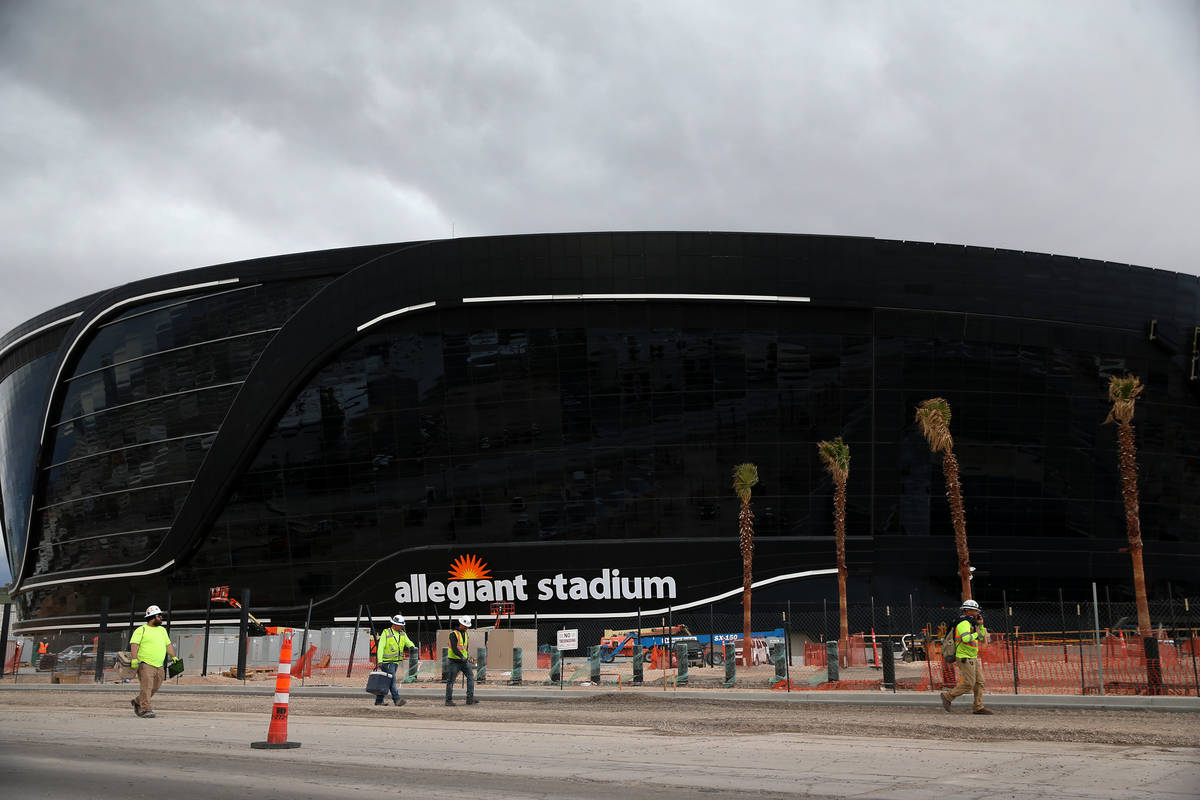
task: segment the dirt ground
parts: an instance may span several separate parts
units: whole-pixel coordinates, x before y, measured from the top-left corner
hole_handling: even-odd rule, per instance
[[[968,704],[947,715],[932,695],[928,708],[782,703],[659,696],[649,692],[611,692],[551,700],[490,701],[484,688],[480,705],[445,708],[438,697],[425,692],[413,697],[402,707],[373,707],[369,698],[358,700],[293,696],[289,708],[290,725],[302,727],[305,716],[357,718],[394,717],[399,725],[406,720],[431,718],[513,723],[632,727],[672,736],[757,734],[776,732],[892,737],[939,740],[1076,742],[1127,745],[1200,748],[1200,713],[1004,708],[991,717],[970,715]],[[37,708],[46,713],[87,714],[88,709],[108,709],[129,704],[124,694],[61,691],[48,688],[0,692],[0,708]],[[262,715],[264,727],[269,720],[271,698],[259,697],[170,694],[169,688],[156,698],[155,709],[166,719],[174,712],[230,712]]]
[[[346,676],[344,667],[313,670],[311,675],[302,681],[294,679],[299,685],[358,687],[364,684],[369,667],[357,664],[351,677]],[[769,688],[776,680],[774,667],[770,665],[757,665],[750,668],[737,667],[737,687],[753,689]],[[189,665],[188,671],[169,683],[184,685],[241,685],[243,681],[213,671],[202,678],[196,665]],[[689,670],[688,688],[719,688],[724,682],[724,667],[694,667]],[[633,675],[632,663],[625,661],[602,665],[600,686],[630,685]],[[896,663],[896,679],[901,685],[927,682],[931,673],[924,663]],[[877,682],[882,679],[882,670],[870,667],[850,667],[841,669],[839,678],[844,682],[862,683]],[[826,674],[825,668],[793,666],[789,674],[794,686],[805,686],[822,682]],[[585,681],[589,676],[586,660],[568,661],[563,677],[577,685],[592,686]],[[648,685],[661,684],[664,676],[669,682],[676,676],[676,669],[652,669],[646,664],[642,680]],[[529,686],[548,680],[548,669],[525,667],[522,680]],[[246,683],[269,683],[275,681],[274,669],[247,670]],[[54,678],[50,672],[22,672],[16,682],[50,684]],[[419,684],[424,685],[440,682],[434,677],[435,663],[422,662]],[[490,667],[488,672],[489,682],[505,682],[511,672]],[[91,674],[66,675],[68,682],[91,683]],[[120,682],[121,672],[112,669],[106,673],[106,683]]]

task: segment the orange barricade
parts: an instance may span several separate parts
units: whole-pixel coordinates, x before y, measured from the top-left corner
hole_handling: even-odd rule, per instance
[[[20,663],[20,658],[22,647],[19,642],[14,642],[14,651],[12,656],[5,661],[2,671],[4,673],[12,672],[16,673]]]
[[[318,649],[316,645],[310,644],[307,652],[292,665],[290,672],[291,676],[302,678],[311,677],[312,673],[312,665],[313,659]]]

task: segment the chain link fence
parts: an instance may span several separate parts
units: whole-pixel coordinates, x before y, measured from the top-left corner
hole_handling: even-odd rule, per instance
[[[727,603],[663,613],[566,620],[478,616],[470,638],[473,653],[485,645],[483,682],[507,684],[616,685],[674,679],[684,670],[692,685],[726,686],[726,643],[734,644],[738,685],[757,688],[774,684],[785,673],[791,689],[884,689],[934,691],[955,682],[954,669],[942,662],[939,641],[958,616],[956,606],[921,605],[909,597],[851,604],[847,609],[850,639],[839,646],[836,680],[828,662],[826,644],[840,638],[837,599],[813,603],[752,602],[750,665],[742,661],[743,616],[739,605]],[[989,691],[1012,693],[1200,695],[1200,612],[1189,599],[1151,602],[1152,637],[1138,636],[1134,603],[1090,601],[983,603],[991,639],[980,654]],[[187,669],[174,683],[227,683],[274,679],[283,636],[292,631],[293,676],[314,685],[361,685],[374,664],[374,640],[388,620],[361,620],[359,625],[267,630],[267,635],[241,637],[238,626],[170,627],[172,640]],[[140,620],[99,629],[9,635],[2,680],[53,684],[137,682],[128,665],[129,636]],[[410,618],[407,633],[419,646],[417,657],[404,663],[399,680],[412,684],[440,682],[448,622]],[[558,652],[559,632],[575,630],[577,648]]]

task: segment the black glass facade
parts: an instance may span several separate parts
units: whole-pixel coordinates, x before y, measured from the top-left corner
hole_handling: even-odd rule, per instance
[[[51,355],[43,355],[14,369],[0,381],[0,434],[3,438],[5,456],[0,467],[0,495],[3,499],[3,528],[9,565],[16,565],[20,563],[27,536],[27,516],[33,494],[33,477],[27,470],[38,450],[37,419],[44,407],[44,399],[52,377],[53,359]]]
[[[369,262],[336,276],[221,287],[129,308],[95,328],[63,375],[42,460],[22,600],[34,617],[86,615],[129,579],[73,580],[68,587],[36,584],[76,570],[124,569],[161,550],[164,567],[132,583],[132,591],[202,597],[207,585],[252,584],[256,606],[286,614],[313,599],[332,617],[362,602],[390,605],[392,586],[412,573],[441,573],[456,554],[480,553],[499,577],[518,568],[535,579],[564,570],[643,569],[676,576],[682,600],[731,588],[738,511],[728,475],[735,463],[754,461],[762,477],[753,495],[762,577],[832,566],[832,490],[815,451],[817,441],[841,435],[852,449],[847,518],[852,575],[950,591],[956,582],[943,475],[912,419],[917,402],[935,395],[949,399],[979,591],[1030,597],[1094,579],[1128,580],[1113,425],[1105,425],[1107,377],[1132,371],[1147,385],[1137,409],[1142,524],[1150,579],[1187,587],[1200,560],[1200,392],[1189,371],[1189,333],[1200,321],[1200,281],[1192,277],[1043,256],[868,240],[697,234],[593,234],[433,243],[426,261]],[[438,304],[370,325],[375,315],[430,300]],[[4,473],[6,533],[16,520],[7,502],[22,489]],[[684,300],[661,297],[664,287],[706,296]],[[53,357],[40,368],[44,396]],[[6,379],[0,399],[17,395]]]
[[[267,285],[225,286],[133,306],[98,327],[80,351],[65,384],[60,413],[47,434],[48,462],[41,467],[41,501],[36,510],[38,537],[29,550],[39,574],[51,575],[79,568],[134,564],[161,544],[238,389],[265,346],[286,319],[324,283],[308,280]]]

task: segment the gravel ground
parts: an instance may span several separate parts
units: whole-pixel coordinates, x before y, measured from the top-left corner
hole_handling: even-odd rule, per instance
[[[1200,713],[1005,708],[991,717],[970,715],[968,706],[946,715],[934,697],[926,708],[837,705],[804,705],[716,699],[681,699],[638,693],[609,693],[553,700],[485,701],[472,707],[445,708],[437,698],[415,697],[402,707],[372,707],[370,700],[293,696],[289,708],[290,724],[301,727],[305,716],[358,718],[393,717],[397,720],[432,718],[514,723],[634,727],[674,736],[785,732],[940,740],[1073,742],[1147,746],[1200,748]],[[69,692],[48,689],[0,693],[0,708],[36,708],[45,713],[87,713],[87,709],[110,709],[129,705],[124,694]],[[174,711],[260,714],[266,726],[272,702],[265,697],[174,695],[167,691],[156,698],[155,708],[166,721]]]

